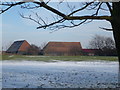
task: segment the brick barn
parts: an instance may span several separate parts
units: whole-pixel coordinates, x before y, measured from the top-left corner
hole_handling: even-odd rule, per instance
[[[82,48],[80,42],[49,42],[43,49],[43,51],[44,55],[48,55],[59,56],[66,55],[70,55],[74,56],[79,55],[81,54],[81,50]]]
[[[6,52],[6,53],[17,54],[26,54],[26,53],[28,49],[29,47],[30,49],[30,45],[26,40],[22,40],[20,41],[16,41],[10,46]]]

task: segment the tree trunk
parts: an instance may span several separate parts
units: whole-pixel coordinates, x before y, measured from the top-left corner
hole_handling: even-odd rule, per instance
[[[118,85],[120,88],[120,2],[113,2],[113,6],[112,19],[111,24],[113,29],[113,33],[116,45],[118,57],[119,64],[119,68],[118,79]]]

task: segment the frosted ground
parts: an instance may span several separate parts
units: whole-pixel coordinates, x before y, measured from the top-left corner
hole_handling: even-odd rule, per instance
[[[51,62],[33,61],[13,61],[9,60],[11,61],[4,60],[6,61],[2,61],[2,83],[2,87],[5,88],[93,88],[116,88],[118,83],[118,62],[112,61],[82,61],[78,62],[64,61],[57,61]]]

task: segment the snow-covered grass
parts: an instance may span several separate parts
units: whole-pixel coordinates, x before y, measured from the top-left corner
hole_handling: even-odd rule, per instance
[[[2,82],[3,84],[3,88],[116,88],[118,83],[118,62],[116,61],[76,61],[77,62],[71,61],[62,61],[52,62],[34,61],[18,61],[13,60],[9,61],[2,61],[3,68],[2,66],[3,73],[2,71],[3,77],[1,78],[3,78]]]

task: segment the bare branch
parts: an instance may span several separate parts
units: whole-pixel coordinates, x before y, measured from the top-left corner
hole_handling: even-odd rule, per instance
[[[37,29],[42,28],[46,29],[48,27],[58,23],[66,21],[63,19],[61,19],[57,21],[46,25],[44,25],[37,27]]]
[[[89,8],[86,9],[88,10],[93,10],[97,8],[99,6],[100,2],[95,2],[91,4],[90,4]]]
[[[70,5],[67,1],[67,6],[70,10],[72,13],[75,8],[75,6]]]
[[[39,21],[32,18],[30,14],[28,17],[27,17],[22,14],[20,14],[21,17],[27,19],[31,20],[35,22],[40,25],[42,24],[39,22]]]
[[[85,20],[77,24],[71,23],[74,25],[70,26],[64,26],[67,27],[72,28],[80,25],[86,22],[87,20],[86,18]]]
[[[96,15],[97,16],[102,4],[101,2],[95,14],[91,15],[93,16]]]
[[[107,31],[113,31],[113,29],[103,28],[104,27],[100,27],[98,28],[103,29]]]
[[[52,0],[49,0],[45,3],[47,4]]]
[[[41,7],[39,6],[35,6],[37,5],[33,6],[30,6],[30,4],[27,5],[25,4],[20,6],[22,7],[20,8],[27,9],[33,9]]]
[[[84,3],[84,6],[74,11],[73,12],[74,7],[71,7],[68,3],[68,7],[71,9],[71,13],[67,15],[52,7],[46,4],[49,3],[50,0],[46,3],[42,0],[39,1],[41,2],[32,2],[29,4],[30,3],[25,4],[22,6],[23,3],[27,3],[26,2],[22,2],[14,3],[13,2],[9,3],[5,3],[1,4],[3,5],[9,8],[7,8],[3,10],[2,9],[2,13],[6,11],[14,6],[19,5],[21,5],[21,8],[32,9],[33,9],[37,8],[42,7],[54,13],[59,16],[56,20],[54,17],[54,21],[50,23],[49,24],[36,13],[35,14],[37,18],[37,19],[31,17],[33,16],[29,15],[30,16],[26,17],[22,14],[20,14],[21,17],[32,20],[33,21],[40,25],[41,26],[37,27],[37,29],[42,28],[46,29],[47,27],[52,28],[59,28],[70,27],[70,28],[78,26],[84,23],[88,20],[92,20],[88,22],[91,22],[93,20],[104,20],[111,21],[111,16],[98,16],[99,10],[103,8],[102,7],[101,5],[104,3],[100,2],[88,2]],[[76,13],[84,10],[88,8],[93,9],[94,9],[97,11],[93,14],[86,16],[82,15],[84,16],[74,16],[72,15]],[[66,22],[64,21],[70,21],[70,25],[68,24],[69,25],[64,25],[66,24],[62,22]],[[78,20],[81,22],[77,23],[73,21],[77,21]],[[109,3],[106,3],[108,6],[109,8]]]
[[[68,16],[72,15],[77,12],[83,10],[91,4],[94,2],[91,2],[87,4],[83,7],[74,11],[68,15]]]
[[[111,14],[112,14],[112,9],[109,3],[107,1],[106,4],[108,7]]]
[[[41,4],[39,5],[49,10],[62,17],[67,20],[78,20],[89,19],[102,20],[104,19],[110,21],[111,19],[111,17],[109,16],[69,16],[68,14],[68,16],[64,14],[53,8],[47,5],[43,2],[44,3],[35,2],[33,3]]]
[[[55,9],[49,6],[43,2],[39,3],[41,2],[33,2],[41,6],[42,7],[46,8],[46,9],[51,11],[56,14],[62,17],[66,17],[66,15]]]
[[[69,20],[79,20],[88,19],[101,20],[106,20],[110,21],[111,19],[111,17],[109,16],[73,16],[69,17],[69,16],[64,19]]]
[[[36,13],[37,18],[40,20],[46,25],[46,22]]]
[[[0,4],[0,5],[9,6],[5,9],[3,10],[0,10],[1,11],[0,14],[1,14],[8,10],[14,6],[20,5],[26,2],[19,2],[17,3],[4,3]]]
[[[11,8],[13,7],[11,6],[9,6],[9,7],[3,10],[0,10],[0,14],[1,14],[10,9]]]
[[[101,7],[100,9],[106,11],[107,11],[109,10]]]

